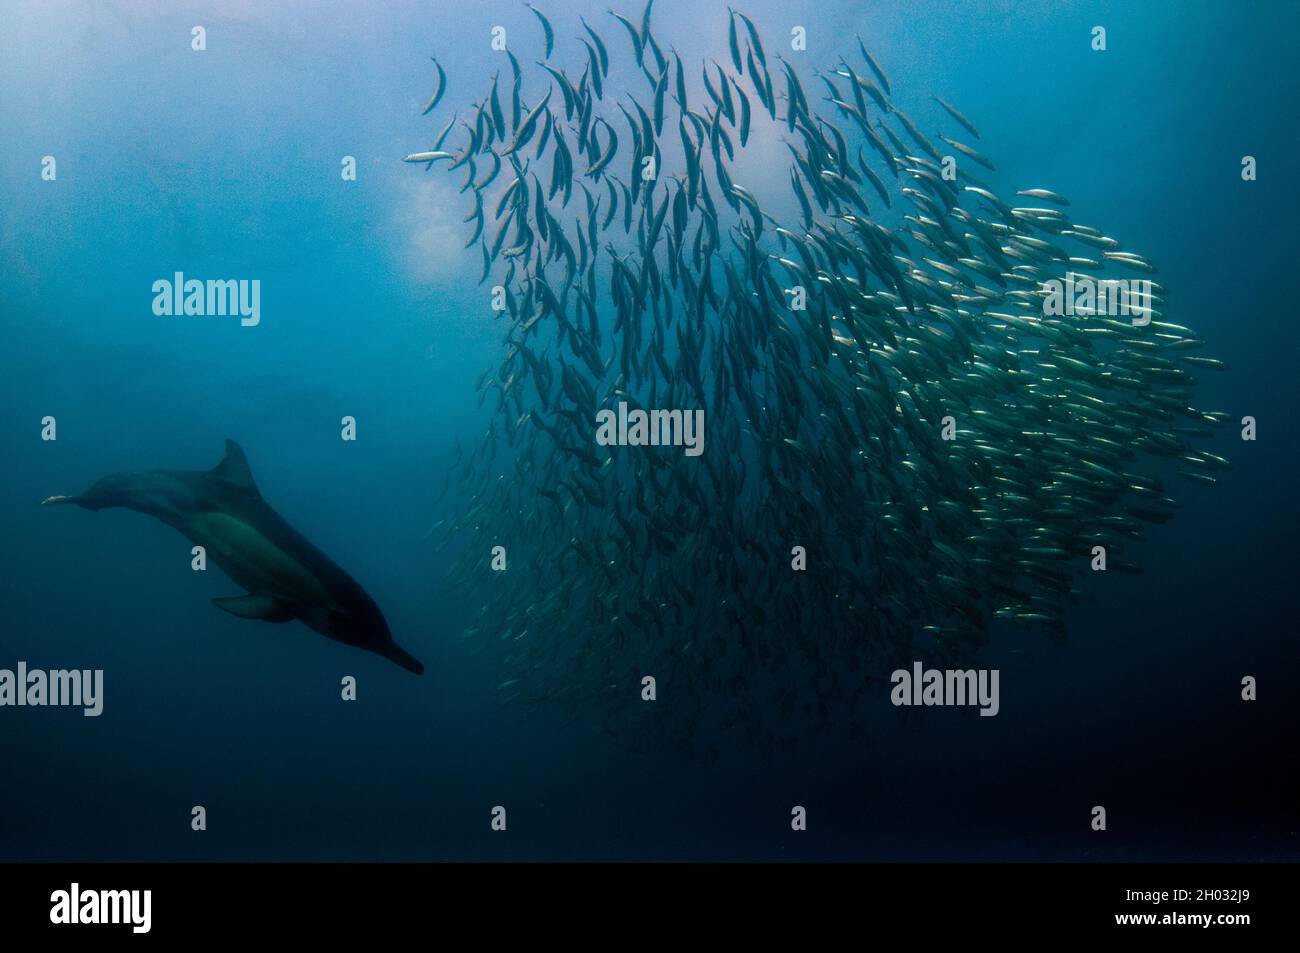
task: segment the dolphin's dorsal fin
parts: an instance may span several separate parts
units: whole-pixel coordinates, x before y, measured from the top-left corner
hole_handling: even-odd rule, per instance
[[[221,461],[211,472],[212,474],[237,485],[255,495],[260,495],[252,476],[244,451],[235,441],[229,439],[225,441],[226,453]]]

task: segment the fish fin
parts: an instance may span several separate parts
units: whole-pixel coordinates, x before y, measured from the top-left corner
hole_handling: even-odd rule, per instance
[[[212,602],[218,607],[240,618],[260,620],[275,623],[285,622],[294,618],[294,614],[287,604],[270,596],[250,594],[242,596],[214,598]]]
[[[261,496],[252,476],[244,451],[235,441],[228,439],[225,442],[225,456],[210,472],[214,475],[233,483],[247,490],[255,495]]]

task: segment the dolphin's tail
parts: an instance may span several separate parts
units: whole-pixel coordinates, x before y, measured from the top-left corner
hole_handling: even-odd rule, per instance
[[[424,671],[424,665],[416,658],[404,650],[394,642],[390,641],[375,649],[378,653],[394,662],[406,670],[420,676]]]

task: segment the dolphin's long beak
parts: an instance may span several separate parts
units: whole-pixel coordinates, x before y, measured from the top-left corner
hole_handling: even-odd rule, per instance
[[[54,495],[48,497],[41,501],[41,506],[56,504],[64,504],[79,503],[79,497],[60,495]]]
[[[377,653],[394,662],[404,669],[417,675],[422,675],[424,671],[424,665],[417,659],[401,648],[392,640],[374,648]]]

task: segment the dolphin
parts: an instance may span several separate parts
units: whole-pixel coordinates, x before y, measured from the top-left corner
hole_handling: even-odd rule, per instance
[[[154,470],[110,475],[99,480],[79,496],[48,496],[41,505],[74,504],[90,510],[119,506],[149,515],[171,526],[195,544],[204,547],[210,559],[248,592],[243,595],[212,599],[218,607],[238,617],[280,623],[296,619],[329,638],[379,654],[415,674],[423,674],[424,665],[395,643],[380,609],[357,582],[289,524],[266,503],[255,484],[244,451],[232,440],[225,440],[225,457],[209,471]]]

